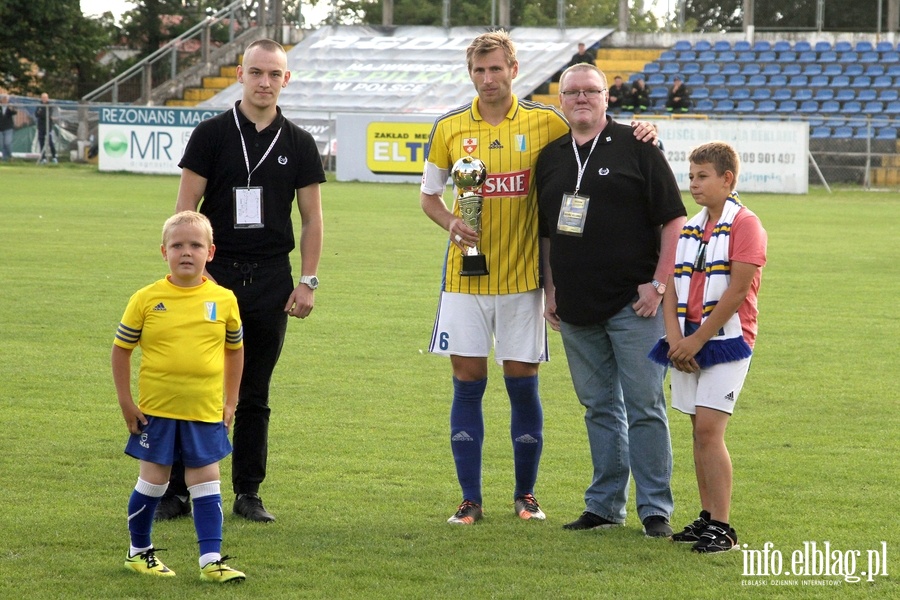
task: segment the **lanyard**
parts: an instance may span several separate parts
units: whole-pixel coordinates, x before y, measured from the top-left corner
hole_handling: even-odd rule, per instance
[[[260,166],[267,157],[279,139],[283,126],[280,127],[276,135],[268,148],[255,167],[251,171],[250,166],[249,158],[237,113],[237,108],[234,106],[233,111],[234,120],[240,136],[245,164],[248,172],[248,181],[247,186],[249,187],[252,173]]]
[[[601,131],[595,137],[587,157],[582,165],[577,145],[573,136],[572,139],[572,145],[577,163],[578,167],[578,173],[576,185],[574,193],[576,195],[578,194],[583,175],[590,157],[595,148],[600,136]]]

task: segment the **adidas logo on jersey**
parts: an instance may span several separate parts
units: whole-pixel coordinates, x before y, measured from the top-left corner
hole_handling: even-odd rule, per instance
[[[489,149],[503,149],[504,147],[500,141],[499,139],[496,139],[489,144]]]
[[[730,402],[734,402],[735,400],[734,395],[734,391],[730,392],[725,396],[725,400],[729,401]]]
[[[167,310],[163,302],[159,302],[152,310],[154,311],[158,311],[163,312]]]
[[[475,441],[466,431],[461,431],[456,434],[452,436],[451,441],[454,442]]]

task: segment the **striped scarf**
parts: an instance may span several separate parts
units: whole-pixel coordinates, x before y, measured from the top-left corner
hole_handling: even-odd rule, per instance
[[[677,299],[677,314],[682,332],[685,333],[687,307],[692,275],[696,267],[704,267],[706,276],[703,298],[702,321],[710,315],[730,283],[730,268],[729,251],[731,227],[736,215],[743,207],[736,191],[726,200],[720,220],[716,224],[705,247],[701,240],[710,214],[705,207],[683,227],[677,247],[674,275],[674,287]],[[699,366],[703,368],[722,363],[740,360],[751,356],[752,350],[744,339],[739,315],[736,311],[718,333],[707,342],[695,357]],[[669,365],[667,354],[670,346],[663,337],[649,354],[651,359],[661,364]]]

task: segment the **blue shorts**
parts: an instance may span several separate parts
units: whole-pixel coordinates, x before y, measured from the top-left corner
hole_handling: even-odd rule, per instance
[[[180,420],[161,417],[147,416],[148,422],[140,434],[130,435],[125,450],[126,454],[137,459],[162,465],[171,465],[179,459],[188,468],[199,468],[215,463],[229,455],[233,451],[223,422],[211,423]]]

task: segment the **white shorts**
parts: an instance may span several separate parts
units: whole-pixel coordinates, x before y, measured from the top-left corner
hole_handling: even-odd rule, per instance
[[[751,357],[742,360],[717,364],[690,375],[670,368],[672,407],[686,414],[695,415],[697,407],[709,408],[733,415],[734,406],[742,389],[749,368]]]
[[[429,351],[436,354],[470,357],[488,357],[493,346],[496,360],[500,365],[507,360],[528,363],[546,362],[549,358],[545,321],[543,316],[544,304],[543,289],[538,289],[523,293],[499,295],[483,295],[442,292],[440,299]]]

